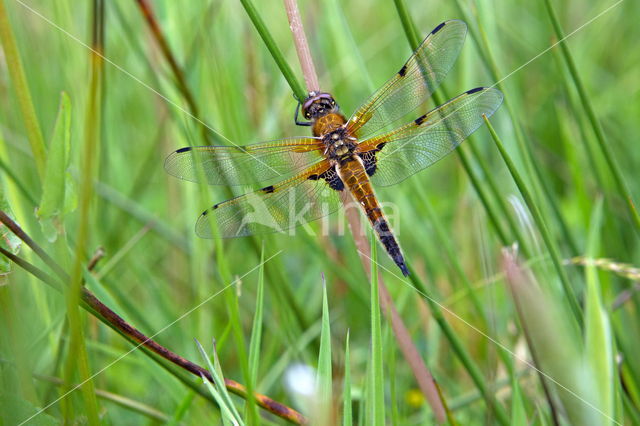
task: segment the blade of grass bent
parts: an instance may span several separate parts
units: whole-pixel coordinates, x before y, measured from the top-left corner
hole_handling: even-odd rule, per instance
[[[197,347],[203,358],[213,379],[213,384],[202,373],[201,376],[205,385],[216,401],[223,417],[223,424],[227,424],[229,422],[234,425],[243,424],[224,385],[224,380],[222,376],[221,370],[214,347],[214,352],[215,366],[211,361],[201,344],[196,340]]]

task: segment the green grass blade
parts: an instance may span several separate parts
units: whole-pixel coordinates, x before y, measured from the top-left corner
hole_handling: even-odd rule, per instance
[[[71,189],[72,180],[68,178],[67,170],[69,158],[70,144],[71,110],[71,103],[68,95],[64,91],[61,95],[59,111],[54,128],[53,135],[50,143],[43,186],[41,202],[37,212],[43,234],[51,241],[55,240],[59,232],[63,231],[58,228],[63,215],[74,208],[76,199],[75,194]]]
[[[347,331],[347,335],[345,341],[345,355],[344,374],[343,397],[343,426],[349,426],[353,425],[352,403],[351,388],[351,369],[350,360],[349,337],[349,331]]]
[[[248,419],[248,424],[258,424],[258,413],[254,393],[258,381],[261,350],[264,301],[264,247],[263,245],[260,261],[261,265],[259,269],[255,310],[249,347],[248,364],[249,362],[249,379],[247,383],[248,395],[247,401]]]
[[[203,381],[211,394],[217,402],[223,416],[223,420],[225,423],[229,422],[234,425],[240,425],[244,424],[241,419],[227,391],[222,373],[221,367],[219,363],[215,349],[215,347],[213,356],[216,363],[212,364],[211,360],[200,343],[196,341],[197,346],[200,353],[207,364],[208,369],[213,379],[214,383],[209,382],[206,377],[202,376]]]
[[[189,409],[192,406],[195,394],[194,392],[188,391],[183,398],[177,405],[174,410],[173,414],[170,420],[165,424],[168,426],[176,426],[180,425],[182,420]]]
[[[331,417],[333,412],[332,407],[332,402],[333,398],[332,391],[332,358],[330,321],[327,297],[326,285],[323,278],[323,297],[320,344],[316,382],[317,394],[317,403],[315,408],[317,410],[317,418],[318,424],[328,424],[332,423]]]
[[[378,242],[374,235],[371,235],[371,277],[370,281],[371,289],[371,298],[370,302],[371,316],[371,360],[370,373],[371,377],[368,384],[371,388],[371,393],[372,397],[368,402],[370,408],[372,412],[372,425],[381,426],[385,424],[385,403],[384,392],[385,388],[383,362],[383,355],[380,307],[379,296],[378,278],[377,247]]]
[[[610,172],[614,179],[620,197],[624,199],[637,229],[640,230],[640,216],[634,203],[621,171],[615,159],[598,118],[592,105],[577,68],[566,42],[562,41],[559,45],[564,59],[568,68],[577,90],[581,101],[608,167]],[[554,9],[549,0],[544,0],[545,6],[558,40],[564,40],[565,36]]]
[[[585,315],[585,352],[586,360],[592,376],[595,404],[603,415],[602,424],[613,424],[615,415],[614,404],[615,362],[614,357],[612,336],[609,317],[602,303],[600,285],[596,268],[592,263],[585,268],[587,288],[586,292]],[[602,200],[598,199],[593,213],[587,241],[587,257],[594,258],[598,256],[601,225],[602,225]]]
[[[397,389],[398,385],[397,379],[397,372],[396,351],[390,348],[387,352],[385,362],[386,371],[389,383],[388,384],[389,389],[388,396],[390,401],[399,401]],[[395,425],[401,423],[399,412],[399,404],[391,404],[389,416],[390,423]],[[389,343],[389,332],[390,328],[387,323],[384,332],[383,340],[385,343],[385,347],[389,349],[388,341]]]
[[[230,291],[224,293],[224,298],[226,302],[229,319],[229,323],[231,327],[231,332],[233,336],[233,341],[237,357],[237,361],[240,365],[245,382],[249,379],[250,374],[249,367],[249,362],[246,347],[245,336],[244,331],[241,325],[242,322],[239,310],[239,300],[238,293],[234,291]]]
[[[515,375],[512,382],[512,393],[511,397],[512,401],[511,410],[511,425],[526,425],[528,424],[526,412],[519,383]]]
[[[20,109],[25,126],[27,135],[40,179],[43,180],[45,175],[46,155],[46,148],[34,106],[24,70],[16,42],[5,6],[5,0],[0,0],[0,41],[4,50],[4,54],[14,88],[16,92]]]
[[[267,28],[263,20],[253,4],[250,0],[240,0],[246,12],[262,39],[285,79],[293,92],[300,101],[304,100],[308,96],[300,82],[295,76],[291,68],[284,57]]]
[[[79,309],[85,257],[91,234],[91,214],[90,210],[94,195],[94,180],[97,174],[101,127],[102,88],[104,65],[102,57],[97,53],[103,50],[101,35],[103,29],[100,25],[104,4],[94,0],[92,7],[93,50],[86,56],[90,63],[90,74],[86,107],[84,119],[84,141],[81,151],[79,206],[79,215],[76,242],[70,276],[70,284],[66,291],[67,313],[70,332],[69,354],[67,358],[65,367],[67,383],[73,383],[75,374],[79,372],[80,379],[88,382],[80,389],[86,404],[85,408],[90,424],[99,424],[98,407],[89,364],[83,327]]]
[[[622,394],[623,404],[626,412],[628,416],[631,421],[630,424],[636,425],[640,424],[640,411],[637,406],[634,405],[630,397],[625,393]]]
[[[394,0],[395,7],[401,21],[402,25],[405,35],[409,42],[411,46],[415,49],[419,44],[421,40],[412,19],[411,18],[404,0]]]

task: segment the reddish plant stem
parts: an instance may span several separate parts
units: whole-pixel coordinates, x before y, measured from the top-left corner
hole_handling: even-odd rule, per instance
[[[163,358],[198,377],[204,376],[213,383],[213,379],[208,370],[171,351],[145,335],[126,321],[102,302],[91,292],[84,285],[81,289],[81,299],[88,311],[135,343],[148,349]],[[0,210],[0,221],[13,233],[30,247],[58,276],[62,282],[69,282],[70,278],[68,274],[4,212]],[[291,408],[264,395],[255,393],[254,397],[258,405],[272,413],[295,424],[307,424],[306,418]],[[61,292],[61,287],[59,283],[43,271],[21,258],[0,247],[0,253],[44,282]],[[245,386],[233,380],[225,378],[225,385],[229,391],[246,399],[247,391]]]
[[[306,87],[309,92],[318,92],[320,89],[318,77],[315,68],[308,44],[296,0],[284,0],[286,10],[297,53],[305,81]]]

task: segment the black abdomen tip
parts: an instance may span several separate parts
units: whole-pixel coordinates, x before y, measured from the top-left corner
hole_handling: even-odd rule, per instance
[[[402,263],[398,263],[398,267],[399,267],[402,273],[405,277],[407,277],[409,276],[409,272],[407,267],[405,263],[403,261]]]

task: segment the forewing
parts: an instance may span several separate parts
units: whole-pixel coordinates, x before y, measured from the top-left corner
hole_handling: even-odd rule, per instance
[[[202,175],[207,183],[214,185],[249,185],[299,173],[320,159],[323,146],[319,139],[308,138],[289,138],[275,141],[243,146],[203,146],[182,148],[170,154],[165,161],[165,170],[170,174],[179,178],[196,182],[200,181],[199,169],[202,168]]]
[[[476,88],[466,92],[413,121],[395,130],[362,142],[359,147],[362,156],[367,157],[375,156],[376,168],[371,180],[374,184],[382,186],[392,185],[401,181],[436,162],[454,149],[466,138],[483,124],[483,115],[490,117],[502,103],[503,95],[499,90],[492,88]]]
[[[330,179],[336,171],[329,166],[328,161],[324,160],[294,177],[281,182],[215,205],[200,216],[196,225],[196,233],[202,238],[213,238],[211,221],[215,221],[219,237],[228,238],[283,231],[327,215],[336,210],[340,204],[339,192],[331,188],[323,176]]]
[[[438,25],[426,38],[396,75],[377,91],[355,112],[349,121],[348,126],[351,133],[362,140],[374,134],[385,126],[392,123],[412,111],[428,99],[449,71],[458,56],[465,39],[467,27],[464,22],[457,20],[450,20]]]

